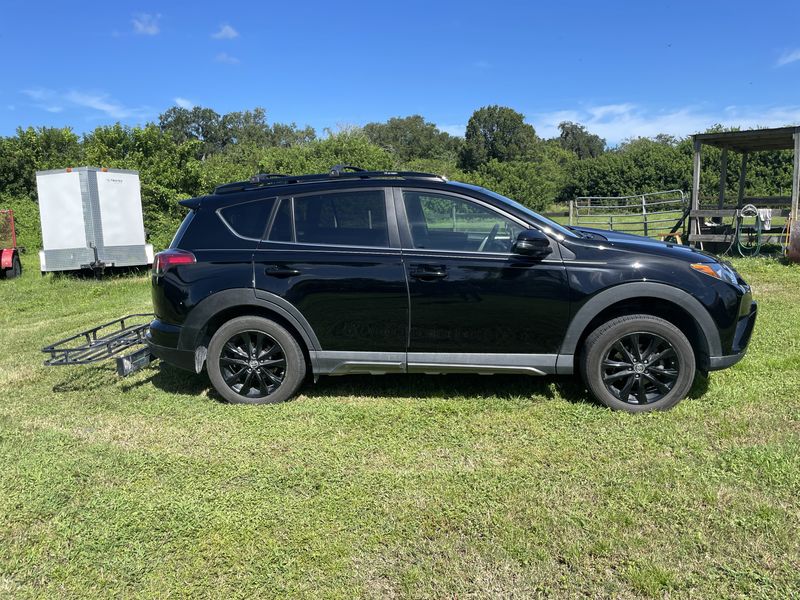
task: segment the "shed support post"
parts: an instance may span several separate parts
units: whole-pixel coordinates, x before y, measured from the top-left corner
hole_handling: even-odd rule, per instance
[[[718,196],[718,209],[723,209],[724,205],[727,175],[728,155],[728,147],[722,148],[721,159],[720,176]],[[714,222],[721,223],[722,221],[722,217],[717,217]]]
[[[742,154],[742,158],[739,181],[739,188],[738,193],[737,208],[742,208],[743,202],[745,195],[746,179],[746,175],[748,160],[748,152],[744,151]]]
[[[793,166],[792,192],[790,213],[791,225],[788,246],[786,250],[788,259],[793,262],[800,262],[800,225],[798,208],[798,204],[800,200],[800,130],[796,130],[793,135],[794,143]]]
[[[793,136],[794,140],[793,167],[792,191],[790,217],[796,225],[800,216],[799,208],[800,196],[800,131],[796,131]]]
[[[701,156],[701,142],[695,138],[693,144],[694,153],[693,158],[693,170],[691,206],[692,210],[699,210],[700,204],[699,200],[700,188]],[[691,225],[691,233],[700,235],[700,230],[699,217],[690,217]],[[702,247],[702,243],[699,245]]]
[[[718,198],[718,208],[722,209],[724,205],[727,172],[728,156],[728,148],[722,148],[721,165]]]

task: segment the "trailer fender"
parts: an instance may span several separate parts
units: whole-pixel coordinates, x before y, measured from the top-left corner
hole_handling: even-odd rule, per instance
[[[8,269],[12,268],[13,264],[13,260],[18,251],[14,248],[3,248],[2,251],[2,255],[0,258],[0,268],[4,269]]]

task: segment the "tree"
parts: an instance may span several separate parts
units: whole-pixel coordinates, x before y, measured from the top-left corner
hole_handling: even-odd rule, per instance
[[[589,132],[583,125],[567,121],[559,123],[560,134],[559,139],[561,147],[572,152],[581,160],[598,157],[605,151],[606,143],[605,139]]]
[[[465,176],[467,181],[495,191],[538,211],[545,211],[556,199],[566,180],[567,165],[577,160],[572,154],[555,145],[543,145],[530,156],[531,160],[502,162],[496,159],[491,160]]]
[[[223,124],[223,117],[212,109],[196,106],[190,109],[175,106],[169,109],[159,117],[159,126],[162,131],[171,135],[174,141],[179,144],[193,139],[201,142],[199,158],[204,159],[208,156],[220,150],[231,140]]]
[[[372,144],[360,128],[329,134],[327,138],[291,148],[268,148],[261,155],[259,162],[259,172],[266,172],[296,174],[326,172],[335,164],[348,164],[371,170],[390,170],[394,168],[394,160],[391,154],[382,148]]]
[[[0,146],[0,192],[5,192],[33,196],[35,192],[35,171],[42,170],[78,166],[82,159],[82,150],[78,136],[69,128],[30,127],[26,129],[18,128],[16,136],[2,139]]]
[[[461,145],[460,139],[439,130],[434,123],[425,121],[419,114],[406,117],[395,117],[390,119],[385,123],[368,123],[364,128],[364,133],[371,142],[391,152],[397,156],[399,162],[404,163],[416,159],[438,159],[447,158],[454,159]]]
[[[316,136],[314,129],[308,126],[300,130],[295,123],[287,124],[277,123],[271,126],[267,122],[265,109],[258,107],[252,110],[233,112],[221,115],[209,108],[197,107],[190,109],[179,107],[172,107],[159,117],[159,125],[162,131],[171,135],[175,142],[180,144],[189,140],[196,140],[200,142],[198,158],[204,160],[230,146],[240,144],[264,147],[288,147],[313,140]]]
[[[611,151],[604,153],[596,158],[577,161],[573,164],[566,184],[561,193],[562,200],[580,196],[619,196],[674,189],[688,190],[691,180],[691,160],[677,147],[645,138],[628,141]]]
[[[277,123],[271,126],[267,122],[265,108],[257,107],[251,110],[227,113],[222,118],[221,125],[225,132],[226,144],[250,144],[263,147],[287,147],[308,142],[316,138],[316,133],[312,127],[308,126],[302,129],[298,128],[295,123],[287,124]]]
[[[467,125],[464,145],[460,154],[460,167],[466,170],[473,170],[491,160],[508,161],[522,159],[532,151],[538,139],[532,126],[524,122],[524,115],[510,108],[494,105],[481,108],[474,112]]]

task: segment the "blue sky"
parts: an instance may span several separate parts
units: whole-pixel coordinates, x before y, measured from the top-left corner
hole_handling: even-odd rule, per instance
[[[451,133],[462,134],[471,113],[480,106],[499,103],[520,110],[541,136],[552,137],[560,120],[578,120],[613,143],[631,136],[667,133],[684,136],[716,123],[749,127],[800,123],[800,1],[750,2],[729,1],[481,2],[301,2],[170,2],[136,1],[63,3],[4,0],[0,28],[3,76],[0,80],[0,135],[11,135],[18,126],[72,126],[78,133],[118,121],[132,125],[153,121],[171,105],[203,105],[224,113],[263,105],[270,120],[333,128],[419,113]]]

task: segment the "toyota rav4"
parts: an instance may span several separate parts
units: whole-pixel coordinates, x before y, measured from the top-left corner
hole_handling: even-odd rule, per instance
[[[726,368],[743,358],[757,315],[750,288],[732,268],[711,255],[692,248],[616,232],[560,225],[490,190],[424,173],[365,171],[339,165],[326,174],[298,176],[260,175],[248,181],[218,186],[212,195],[181,201],[190,210],[168,249],[156,256],[151,280],[155,316],[146,335],[152,354],[173,365],[199,373],[205,367],[216,391],[229,402],[268,403],[292,399],[305,379],[325,375],[403,373],[504,373],[534,375],[579,373],[592,395],[608,407],[635,412],[670,408],[688,394],[696,373]]]

